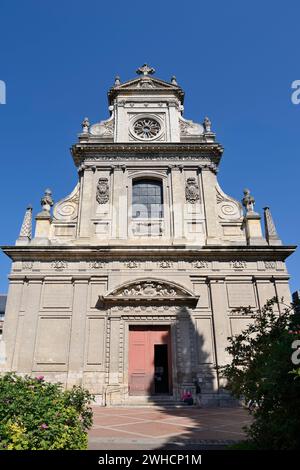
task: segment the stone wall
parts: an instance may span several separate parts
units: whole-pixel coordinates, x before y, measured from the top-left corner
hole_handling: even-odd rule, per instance
[[[11,275],[9,301],[7,305],[4,338],[8,359],[5,368],[23,373],[42,375],[51,380],[60,381],[69,387],[75,384],[83,384],[98,396],[99,402],[124,403],[128,400],[128,331],[130,325],[170,325],[172,338],[173,380],[173,396],[178,399],[184,387],[193,387],[193,378],[197,375],[202,377],[204,394],[208,403],[219,398],[220,386],[215,367],[229,361],[225,351],[227,336],[236,333],[249,323],[249,319],[232,311],[239,306],[258,308],[268,299],[276,295],[289,300],[288,279],[284,263],[278,262],[188,259],[183,257],[179,259],[136,259],[134,265],[131,259],[115,259],[100,261],[86,261],[14,262]],[[119,305],[113,301],[106,305],[100,302],[102,298],[114,292],[120,285],[137,281],[142,278],[156,279],[167,283],[171,281],[192,293],[196,304],[190,307],[188,301],[177,302],[175,297],[172,304],[159,303],[157,298],[146,306],[137,301]]]

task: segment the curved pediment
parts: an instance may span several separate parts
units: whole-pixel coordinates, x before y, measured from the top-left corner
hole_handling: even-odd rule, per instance
[[[175,283],[169,281],[149,278],[145,278],[127,282],[122,284],[103,297],[102,300],[157,300],[191,300],[196,299],[195,295],[187,289]]]

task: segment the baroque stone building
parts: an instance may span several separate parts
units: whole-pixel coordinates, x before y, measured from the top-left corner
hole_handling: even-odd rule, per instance
[[[4,328],[6,361],[2,368],[23,373],[43,375],[49,380],[62,381],[68,388],[74,384],[82,384],[96,394],[100,404],[129,404],[164,396],[166,400],[178,400],[185,389],[193,390],[195,377],[201,381],[204,403],[220,403],[227,398],[216,368],[228,360],[225,350],[228,335],[239,332],[250,320],[234,310],[241,306],[261,307],[267,299],[276,296],[289,302],[290,294],[285,260],[293,251],[295,247],[282,245],[275,228],[269,208],[265,208],[265,237],[262,233],[260,215],[254,211],[254,200],[249,191],[245,189],[242,204],[223,192],[218,183],[217,174],[223,150],[212,130],[210,121],[207,117],[201,125],[183,117],[184,93],[173,76],[170,82],[154,78],[154,69],[145,64],[137,70],[139,76],[122,84],[118,76],[108,94],[110,118],[91,125],[85,117],[77,143],[72,146],[72,154],[78,173],[78,183],[70,195],[54,204],[51,191],[47,189],[41,202],[42,210],[36,217],[35,236],[31,237],[32,207],[27,208],[20,234],[15,246],[3,247],[4,252],[13,260]]]

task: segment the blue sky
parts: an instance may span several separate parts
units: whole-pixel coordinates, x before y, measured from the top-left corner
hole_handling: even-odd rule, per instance
[[[39,202],[45,188],[51,187],[55,200],[67,195],[75,185],[77,176],[69,151],[70,146],[76,141],[82,119],[86,115],[94,122],[108,117],[106,93],[118,73],[123,81],[134,77],[136,68],[146,62],[156,68],[156,77],[168,80],[174,74],[186,93],[184,117],[201,122],[206,114],[211,118],[218,140],[226,147],[218,178],[223,190],[237,199],[241,199],[243,187],[249,187],[256,199],[256,210],[261,211],[266,204],[270,206],[280,235],[286,244],[299,244],[299,196],[300,144],[299,137],[300,107],[291,103],[291,83],[300,78],[299,55],[299,28],[300,2],[253,1],[249,2],[227,1],[127,1],[29,0],[1,0],[0,55],[0,80],[5,81],[7,89],[7,105],[0,105],[0,133],[1,179],[0,184],[1,244],[14,244],[20,228],[26,205],[32,203],[35,214],[39,209]],[[300,250],[288,260],[292,290],[300,288]],[[6,292],[10,261],[2,254],[0,258],[0,292]]]

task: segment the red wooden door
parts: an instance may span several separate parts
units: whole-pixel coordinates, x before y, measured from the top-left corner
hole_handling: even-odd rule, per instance
[[[171,356],[169,327],[138,327],[131,327],[129,331],[129,395],[151,395],[155,393],[155,366],[154,359],[155,345],[164,344],[168,345],[169,378],[171,375]],[[170,386],[170,377],[169,379],[169,388]]]

